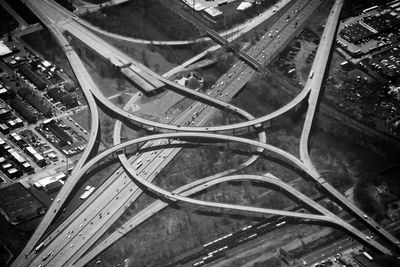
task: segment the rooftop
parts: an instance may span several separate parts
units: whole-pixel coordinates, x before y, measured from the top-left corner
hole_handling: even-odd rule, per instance
[[[252,3],[244,1],[237,7],[237,11],[238,10],[242,11],[247,9],[251,7],[252,5]]]
[[[12,51],[7,47],[9,46],[5,45],[3,41],[0,41],[0,56],[6,55],[11,53]]]
[[[227,4],[237,1],[238,0],[216,0],[212,1],[202,0],[182,0],[183,2],[192,8],[197,11],[201,11],[207,9],[211,7],[216,7],[220,5]]]

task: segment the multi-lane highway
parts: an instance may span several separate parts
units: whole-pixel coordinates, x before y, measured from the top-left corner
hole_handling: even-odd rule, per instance
[[[79,71],[79,73],[84,73],[84,68],[78,64],[76,64],[76,60],[73,60],[71,63],[71,65],[75,67],[75,69],[78,69]],[[64,43],[60,44],[64,47],[67,47],[67,44]],[[145,173],[143,174],[146,174],[146,170],[142,171]],[[88,81],[89,78],[90,77],[86,77]],[[51,236],[49,236],[49,239],[53,237]]]
[[[51,23],[57,20],[60,20],[65,19],[66,15],[69,13],[63,10],[57,10],[57,12],[53,9],[55,8],[52,8],[48,10],[50,11],[51,17],[52,18],[48,19],[47,16],[44,16],[47,21],[45,22],[49,23],[50,22]],[[40,6],[39,7],[39,12],[35,12],[40,14],[40,10],[46,10],[46,6],[42,6],[44,5]],[[227,97],[228,94],[226,92],[220,97]],[[146,175],[148,170],[144,169],[143,172],[144,175]],[[80,73],[82,72],[82,68],[80,66],[78,69]],[[200,108],[202,105],[201,103],[197,103],[197,104]],[[219,87],[222,85],[219,83],[218,82],[217,87]],[[96,90],[96,88],[92,88],[92,92]],[[226,81],[222,81],[221,83],[226,83]],[[60,45],[67,46],[66,44],[62,44]],[[34,2],[39,4],[41,4],[38,2]],[[161,157],[164,158],[164,155]],[[250,71],[251,71],[250,69],[249,73],[250,75]],[[88,77],[85,78],[88,79]]]
[[[276,34],[272,39],[268,34],[264,35],[261,40],[255,44],[249,53],[251,56],[256,57],[258,61],[263,62],[273,57],[280,49],[279,43],[283,44],[288,42],[298,30],[304,21],[310,14],[320,3],[320,1],[299,1],[299,5],[296,5],[283,15],[283,16],[276,24],[271,27]],[[282,114],[298,104],[307,93],[304,93],[280,110],[257,119],[247,122],[224,126],[210,127],[188,127],[184,125],[168,125],[146,120],[142,118],[138,118],[133,115],[129,115],[118,109],[112,109],[119,114],[116,115],[127,117],[138,122],[142,126],[154,127],[158,129],[164,129],[176,131],[206,131],[230,133],[239,129],[247,129],[252,126],[262,123]],[[220,88],[226,87],[227,82],[231,83],[231,87],[235,85],[240,88],[249,80],[254,71],[244,64],[238,64],[228,71],[226,76],[219,80],[214,89],[218,92]],[[85,42],[100,54],[105,50],[115,50],[106,43],[101,44],[102,48],[98,47],[102,41],[98,37],[89,35],[84,31],[80,33],[74,26],[75,30],[68,26],[68,30],[74,31],[74,35],[79,39]],[[188,90],[158,76],[157,79],[162,79],[169,88],[180,93],[188,94]],[[235,111],[230,105],[218,102],[213,99],[203,98],[201,93],[197,93],[193,92],[192,96],[201,98],[210,103],[221,105],[223,108]],[[114,53],[115,60],[127,64],[133,60],[125,55]],[[136,66],[142,68],[141,64],[135,63]],[[103,54],[111,55],[111,52],[104,52]],[[291,16],[291,20],[287,21],[287,16]],[[220,94],[217,98],[224,99]],[[303,8],[307,5],[307,9]]]
[[[264,216],[267,214],[273,214],[305,219],[320,220],[346,230],[354,235],[360,240],[385,254],[391,254],[391,252],[374,241],[369,239],[364,234],[331,213],[308,198],[276,178],[268,182],[277,185],[292,195],[295,196],[318,212],[325,215],[317,215],[248,207],[218,203],[212,203],[185,197],[180,194],[170,193],[161,189],[157,189],[156,186],[149,184],[137,175],[131,164],[124,160],[121,160],[129,173],[133,173],[136,179],[150,188],[155,192],[159,192],[170,200],[175,201],[192,204],[201,209],[211,209],[223,212],[231,212],[251,216]],[[125,147],[143,143],[150,141],[170,139],[185,138],[206,140],[207,139],[226,142],[237,142],[261,148],[263,148],[266,152],[276,154],[277,157],[285,159],[288,163],[310,175],[313,175],[300,160],[286,152],[270,145],[251,140],[244,138],[214,134],[194,133],[170,133],[143,137],[120,144],[100,153],[79,170],[82,175],[92,166],[105,157],[113,153],[121,151]],[[74,246],[80,246],[89,235],[89,237],[96,232],[96,224],[101,224],[103,220],[108,220],[109,214],[90,209],[84,212],[93,218],[78,218],[70,226],[57,236],[56,241],[61,238],[62,242],[52,242],[50,246],[46,247],[39,255],[50,255],[44,263],[52,265],[56,262],[61,265],[65,261],[70,260],[71,254],[74,250]],[[114,206],[118,203],[125,200],[127,193],[125,190],[129,190],[129,185],[124,188],[111,188],[119,192],[116,197],[111,195],[108,202],[104,202],[102,206],[111,211]],[[217,179],[213,179],[200,185],[196,188],[189,188],[188,192],[194,191],[207,188],[217,184],[220,179],[224,181],[224,177]],[[42,258],[37,257],[34,262],[42,263]],[[129,179],[125,179],[126,184],[132,181]],[[68,242],[72,239],[74,243]],[[152,212],[147,207],[147,211]]]
[[[76,68],[78,71],[78,73],[85,73],[81,71],[84,69],[78,64],[78,68]],[[76,60],[73,60],[73,63],[70,64],[77,66],[75,65],[77,64],[73,64],[76,63]],[[64,47],[64,46],[67,47],[67,44],[62,44],[64,43],[60,44]],[[87,77],[86,77],[85,76],[86,80],[90,79]],[[145,171],[144,171],[145,173],[147,172]],[[93,92],[93,89],[92,90]]]
[[[80,178],[77,174],[78,171],[84,164],[89,157],[95,147],[97,141],[98,141],[97,137],[99,129],[99,113],[93,96],[90,92],[95,85],[92,79],[87,78],[88,73],[80,72],[78,68],[73,68],[76,77],[87,100],[91,116],[91,123],[88,143],[80,159],[76,164],[68,180],[64,185],[62,189],[57,196],[57,201],[54,201],[48,210],[50,210],[46,214],[23,250],[13,264],[17,266],[19,262],[25,258],[25,257],[38,242],[45,232],[48,227],[62,207],[62,205],[68,197],[70,193]],[[83,67],[83,65],[75,51],[65,46],[62,46],[70,62],[75,62]],[[57,39],[62,42],[64,37],[60,32],[53,28],[52,29],[53,33],[58,37]]]
[[[18,266],[24,266],[32,260],[41,264],[72,264],[71,260],[80,248],[88,245],[87,240],[97,236],[101,227],[102,231],[113,223],[119,216],[141,193],[128,177],[123,174],[119,170],[106,181],[107,187],[102,187],[71,216],[45,239],[46,248],[37,255],[30,254],[25,262],[17,261]],[[158,150],[160,151],[149,151],[140,154],[135,157],[136,162],[129,161],[120,154],[120,160],[133,178],[164,198],[208,209],[216,209],[224,212],[231,210],[261,216],[267,212],[295,217],[321,220],[336,224],[340,224],[348,230],[356,234],[359,239],[369,244],[386,255],[392,253],[375,242],[371,242],[362,234],[341,220],[330,215],[303,215],[271,210],[259,210],[255,208],[204,202],[200,202],[176,193],[171,193],[156,187],[150,182],[165,165],[176,155],[177,150]],[[242,63],[237,63],[216,85],[209,95],[204,95],[173,84],[168,80],[153,73],[145,67],[130,59],[114,48],[107,45],[97,37],[90,36],[86,41],[90,44],[95,41],[101,41],[101,47],[92,45],[99,53],[106,51],[105,55],[113,57],[109,59],[115,64],[128,64],[132,71],[146,77],[151,76],[165,85],[182,93],[189,94],[203,101],[241,113],[247,119],[254,120],[250,114],[224,102],[230,100],[247,81],[252,73],[251,69]],[[70,21],[64,21],[66,12],[45,1],[34,1],[30,3],[35,11],[41,13],[43,20],[52,25],[53,32],[67,53],[71,50],[68,43],[60,32],[60,29],[65,30],[82,40],[86,38],[82,29],[74,30]],[[199,127],[193,128],[188,126],[200,125],[206,122],[216,110],[212,107],[207,107],[202,103],[197,102],[193,105],[174,121],[174,127],[162,125],[161,129],[196,131]],[[168,140],[181,137],[201,138],[210,138],[223,141],[243,142],[242,138],[208,134],[184,133],[159,135],[160,140],[153,138],[134,140],[142,144],[147,140],[146,147],[151,150],[154,145],[163,148],[169,145]],[[255,141],[253,145],[260,149],[267,149],[276,153],[282,158],[291,162],[301,168],[317,181],[319,177],[315,175],[312,169],[300,160],[287,153],[270,146]],[[282,34],[270,39],[274,42],[272,48],[279,47],[279,43],[283,38],[286,31],[290,32],[290,23],[285,16],[279,23],[275,31]],[[270,37],[264,36],[252,51],[252,56],[265,60],[265,50],[271,43],[267,41]],[[69,55],[69,59],[76,72],[81,71],[87,80],[91,80],[79,59]],[[74,172],[72,181],[84,174],[91,164],[97,163],[91,160]],[[108,105],[99,95],[98,89],[87,86],[91,93],[96,96],[103,105]],[[320,1],[312,1],[306,2],[299,1],[298,9],[304,3],[303,10],[307,10],[306,6],[310,6]],[[128,144],[122,144],[110,149],[107,153],[121,152],[121,148]],[[118,109],[124,112],[120,117],[135,120],[128,112]],[[333,12],[340,11],[341,5],[337,4]],[[55,206],[54,213],[59,212],[60,204]],[[214,179],[204,185],[209,186],[218,179]],[[203,127],[204,131],[211,131],[211,127]],[[300,9],[294,13],[304,15]],[[337,27],[334,23],[326,28]],[[148,126],[156,127],[154,121]],[[40,237],[43,233],[39,232],[34,234]],[[37,242],[37,237],[35,241],[30,241],[30,245]],[[292,28],[296,28],[298,24],[293,23]],[[68,194],[67,189],[61,192]],[[334,12],[332,17],[338,15]],[[68,187],[74,186],[72,182]],[[91,138],[96,140],[96,135]],[[61,203],[65,200],[63,196]],[[321,41],[326,41],[324,37]]]
[[[61,8],[54,3],[49,3],[45,1],[35,1],[33,2],[38,10],[48,10],[52,17],[52,21],[60,20],[59,24],[66,30],[89,46],[117,66],[129,66],[130,73],[138,73],[147,77],[151,74],[153,76],[165,83],[168,88],[192,97],[210,104],[236,112],[237,108],[212,97],[195,92],[171,82],[159,75],[154,74],[152,71],[132,59],[100,38],[76,23],[74,23],[67,19],[69,17],[66,11],[57,13],[57,10]],[[320,3],[321,1],[315,0],[313,1],[300,1],[284,14],[280,20],[270,28],[276,33],[272,38],[267,34],[257,43],[249,53],[252,57],[257,57],[257,61],[264,62],[268,61],[281,50],[281,45],[287,44],[301,27],[305,20]],[[272,113],[250,121],[223,126],[205,127],[191,127],[183,125],[175,125],[160,123],[148,120],[123,111],[124,110],[115,107],[106,99],[101,99],[101,103],[106,103],[105,107],[112,107],[110,111],[115,112],[117,117],[123,117],[138,123],[140,127],[144,126],[156,129],[163,129],[175,131],[193,131],[230,133],[242,129],[246,130],[276,117],[288,111],[299,103],[308,93],[304,91],[292,101],[280,109]],[[218,92],[220,88],[226,88],[229,81],[231,87],[236,87],[233,91],[244,86],[254,72],[253,68],[248,67],[244,64],[237,64],[227,73],[231,72],[219,80],[214,89]],[[96,98],[104,98],[100,92],[95,92]],[[218,96],[219,99],[224,100],[226,96]],[[288,15],[292,18],[287,20]]]

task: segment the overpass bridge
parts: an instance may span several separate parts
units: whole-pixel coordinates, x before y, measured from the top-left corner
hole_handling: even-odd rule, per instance
[[[248,55],[247,53],[235,47],[226,39],[222,36],[217,33],[216,31],[210,29],[207,31],[207,35],[213,40],[222,46],[227,48],[227,49],[231,51],[250,66],[257,71],[263,72],[266,68],[257,60]]]
[[[114,55],[111,48],[110,50],[111,45],[105,42],[98,42],[95,40],[101,39],[94,34],[81,27],[75,27],[80,24],[70,22],[64,23],[63,27],[66,31],[68,35],[76,38],[88,46],[90,49],[109,61],[112,65],[119,69],[128,81],[139,88],[143,90],[145,94],[150,94],[154,91],[163,87],[165,84],[158,79],[149,74],[149,71],[144,71],[136,66],[131,60],[127,60],[123,57]]]
[[[341,7],[342,2],[337,2],[333,10],[331,15],[329,25],[332,27],[327,27],[328,31],[324,35],[321,40],[320,49],[320,54],[325,57],[330,54],[326,52],[326,47],[330,47],[332,38],[334,38],[335,26],[337,22]],[[308,93],[310,89],[311,91],[311,86],[307,86],[301,93],[299,98],[296,98],[296,101],[299,101],[299,99],[303,99]],[[254,125],[254,126],[261,122],[261,123],[265,122],[265,116],[262,120],[255,123],[255,120],[246,123]],[[332,188],[329,188],[328,192],[332,192],[333,195],[342,195]],[[287,109],[292,108],[296,102],[293,102],[288,105]],[[315,178],[322,183],[324,183],[324,181],[321,177]],[[216,130],[209,127],[204,130],[207,131]],[[186,130],[181,127],[178,131],[182,131]],[[390,241],[393,243],[398,242],[393,239]],[[310,122],[306,122],[306,129],[308,124]],[[348,203],[347,199],[343,204]],[[320,73],[323,68],[319,68]],[[354,209],[357,207],[353,207],[350,209]],[[361,220],[363,216],[359,216]],[[315,78],[314,81],[315,81],[319,78]],[[308,167],[313,168],[311,165]],[[320,62],[317,59],[316,62]],[[177,87],[174,84],[173,87]],[[312,81],[312,76],[310,80]],[[281,113],[284,109],[280,111]],[[320,61],[323,62],[325,61]],[[193,132],[193,127],[192,130]],[[376,230],[376,225],[375,228]]]
[[[209,202],[188,198],[180,194],[173,192],[169,192],[157,187],[139,176],[135,175],[135,171],[130,163],[120,157],[122,163],[128,172],[133,177],[148,189],[171,201],[188,204],[194,208],[224,212],[249,216],[263,217],[264,215],[273,214],[298,218],[303,219],[308,219],[327,222],[347,231],[353,234],[361,241],[368,246],[372,247],[384,254],[392,255],[391,251],[372,240],[368,239],[366,235],[348,224],[341,219],[336,217],[314,203],[306,197],[294,191],[293,194],[310,205],[315,210],[321,212],[321,214],[309,214],[289,212],[226,204]],[[102,152],[92,159],[84,166],[80,170],[80,176],[87,172],[90,168],[102,159],[116,152],[118,156],[122,157],[124,147],[131,146],[135,146],[140,147],[144,142],[169,139],[169,143],[178,138],[182,140],[189,139],[200,139],[204,140],[208,139],[223,142],[237,142],[261,148],[269,155],[270,152],[280,158],[284,158],[287,163],[297,167],[309,175],[313,175],[301,161],[288,153],[273,146],[244,138],[223,135],[196,133],[170,133],[166,134],[162,134],[147,136],[132,140],[119,144]],[[65,252],[61,254],[59,249],[71,251],[71,248],[50,246],[40,254],[45,256],[54,250],[54,261],[46,261],[46,264],[52,264],[56,262],[62,262],[70,259],[71,255]],[[207,188],[214,185],[215,177],[211,180],[201,184],[200,188]],[[73,246],[79,246],[78,242],[82,244],[82,240],[76,231],[73,235],[76,236]],[[119,194],[121,198],[130,191],[120,187]],[[111,205],[115,205],[118,197],[113,196]],[[33,263],[41,263],[41,258],[37,256]],[[65,233],[58,237],[65,243]],[[78,229],[82,232],[86,233],[85,229]],[[287,186],[285,191],[291,191]],[[85,225],[89,224],[86,221]]]
[[[237,108],[223,102],[219,101],[212,97],[208,97],[202,93],[198,93],[172,82],[153,72],[146,67],[130,58],[107,43],[100,38],[84,28],[80,27],[75,23],[69,22],[62,25],[67,31],[72,33],[79,39],[95,50],[104,57],[109,59],[114,65],[123,66],[130,65],[129,70],[131,70],[139,75],[145,76],[146,73],[164,83],[165,87],[208,104],[228,110],[236,112]],[[242,123],[232,125],[208,127],[187,127],[184,125],[172,125],[154,122],[138,117],[132,114],[127,114],[121,110],[107,103],[106,107],[112,107],[112,112],[116,112],[120,116],[138,122],[140,127],[152,128],[155,130],[186,131],[190,132],[195,131],[208,132],[235,133],[252,130],[259,125],[268,127],[268,121],[286,112],[295,106],[305,98],[308,93],[304,91],[290,103],[289,103],[276,112],[267,115],[257,119]],[[236,73],[235,76],[225,80],[230,82],[234,80],[234,77],[238,79],[233,86],[237,87],[236,91],[246,84],[251,75],[251,71],[244,71],[239,62],[237,66],[232,68],[231,72]],[[272,39],[271,42],[264,41],[259,44],[266,50],[273,50]],[[255,50],[254,52],[258,60],[262,61],[266,60],[261,50]],[[238,75],[241,73],[247,74],[243,77]],[[286,29],[284,24],[281,30]],[[315,4],[311,10],[317,6]],[[96,97],[101,97],[98,93]]]
[[[33,10],[44,24],[45,24],[50,28],[61,28],[67,32],[67,37],[73,36],[74,37],[86,44],[94,51],[109,61],[111,64],[120,69],[125,76],[127,80],[143,89],[146,94],[165,86],[163,82],[149,74],[151,71],[145,68],[145,71],[135,66],[131,61],[124,59],[124,57],[116,57],[112,54],[112,50],[108,49],[110,45],[104,41],[96,42],[99,38],[90,31],[86,29],[81,25],[72,19],[75,15],[61,7],[59,4],[46,1],[34,1],[36,2],[27,1],[27,6]],[[51,15],[47,16],[43,15],[42,10],[47,10]]]
[[[57,198],[61,201],[53,201],[44,217],[23,249],[13,263],[14,266],[18,266],[37,244],[44,234],[48,227],[61,210],[62,210],[63,204],[69,196],[75,185],[79,181],[80,177],[78,174],[78,170],[86,163],[96,149],[96,145],[99,134],[99,112],[94,98],[91,92],[92,88],[96,86],[93,80],[88,78],[88,73],[80,70],[84,69],[84,67],[78,56],[74,50],[69,48],[69,44],[68,41],[62,33],[54,27],[49,27],[50,31],[54,34],[58,42],[59,42],[72,66],[76,63],[76,67],[72,69],[80,85],[84,95],[87,101],[91,116],[90,125],[89,140],[83,153],[74,168],[70,176],[60,192],[58,193]]]
[[[71,63],[71,67],[72,65],[75,71],[76,70],[81,76],[88,75],[84,77],[86,79],[79,82],[86,84],[91,80],[89,75],[85,74],[85,70],[81,63],[77,62],[80,60],[77,58],[68,57]],[[61,39],[65,42],[67,42],[65,38],[59,31],[58,33],[60,34],[56,34],[56,37]],[[64,47],[68,46],[67,45],[61,41],[60,44],[61,45]],[[51,235],[48,237],[53,239],[56,237],[53,235]],[[252,157],[252,159],[250,163],[248,164],[251,164],[251,162],[254,162],[255,157]],[[53,30],[55,30],[58,28],[56,27],[52,27]],[[92,93],[96,90],[92,88],[92,90],[91,88]],[[77,247],[77,243],[73,246]],[[63,194],[68,194],[64,192],[63,192]],[[247,164],[243,166],[243,167],[248,165]],[[71,178],[67,180],[70,181]],[[71,181],[74,180],[76,179],[72,179]],[[51,215],[50,212],[49,215]],[[64,187],[67,188],[69,187]],[[97,230],[96,233],[98,232]]]
[[[130,76],[134,84],[136,82],[149,89],[153,88],[152,84],[157,87],[164,86],[167,88],[186,95],[203,102],[235,113],[238,109],[226,103],[179,85],[155,73],[146,67],[132,59],[85,28],[77,23],[69,19],[68,11],[63,10],[59,12],[60,8],[58,8],[56,2],[51,4],[46,1],[37,1],[35,5],[41,4],[44,10],[49,9],[56,13],[53,20],[62,18],[60,26],[80,40],[115,65],[121,67],[125,74]],[[289,103],[280,109],[272,113],[250,121],[230,125],[207,127],[188,127],[184,125],[172,125],[150,121],[139,117],[132,114],[128,114],[117,107],[106,102],[108,100],[100,101],[107,107],[111,107],[113,112],[117,115],[137,123],[139,127],[146,127],[158,131],[162,130],[177,131],[185,131],[189,132],[196,131],[202,132],[239,133],[246,131],[251,131],[256,128],[269,126],[269,120],[281,115],[288,111],[300,103],[307,95],[307,87],[294,99]],[[236,73],[231,79],[226,78],[225,80],[230,82],[232,87],[236,87],[235,92],[244,86],[251,77],[252,71],[244,70],[240,63],[232,68],[231,72]],[[262,49],[252,51],[259,61],[266,61],[263,50],[268,50],[271,54],[276,48],[272,41],[260,41],[260,45]],[[295,30],[294,22],[289,21],[282,26],[282,23],[272,26],[282,32],[288,28],[291,31]],[[307,0],[313,3],[311,7],[305,4],[300,8],[303,9],[306,5],[309,10],[305,10],[308,14],[320,4],[320,1],[313,1]],[[96,98],[102,98],[101,93],[96,93]],[[283,39],[284,35],[290,38],[290,34],[281,33]],[[304,17],[300,12],[295,14]],[[244,76],[237,76],[240,74],[247,74]],[[233,83],[234,77],[238,79]],[[143,81],[144,80],[149,81],[149,84]],[[304,23],[300,20],[299,24]]]
[[[157,93],[158,89],[159,89],[163,88],[165,84],[159,81],[160,80],[151,79],[147,79],[147,75],[144,77],[138,74],[131,68],[131,64],[127,64],[129,65],[124,65],[120,67],[118,66],[117,66],[121,72],[130,83],[139,88],[143,90],[143,92],[147,95],[149,95]]]
[[[319,178],[321,177],[313,176],[313,177],[318,181],[322,180]],[[170,195],[165,194],[165,196],[175,198],[175,196],[173,195],[170,196]],[[141,68],[139,65],[135,65],[134,67]],[[203,97],[205,100],[204,96],[198,95],[199,98]],[[221,207],[224,209],[231,208],[229,207]],[[189,137],[192,137],[197,136],[198,138],[198,135],[193,135]],[[122,62],[122,64],[129,64],[126,62]],[[147,70],[143,68],[142,70],[146,72],[147,72]],[[130,193],[124,192],[126,193],[123,193],[128,195]],[[160,80],[164,82],[164,80],[160,78]],[[209,131],[208,127],[205,131]],[[179,90],[184,90],[181,88],[179,88]],[[116,195],[113,195],[113,198],[115,202],[114,196]],[[179,127],[177,127],[178,129],[179,132]],[[188,128],[192,128],[190,127],[185,127]],[[217,102],[216,100],[213,101]],[[65,26],[64,24],[63,28]],[[211,98],[210,101],[212,101]],[[171,135],[170,138],[172,138]],[[95,89],[90,89],[93,90]],[[180,201],[182,200],[177,200]],[[191,203],[194,204],[196,203]],[[187,90],[186,88],[185,90]],[[94,234],[93,232],[92,234]],[[92,92],[93,94],[93,91]],[[192,129],[193,131],[193,128]],[[118,197],[117,198],[118,200]]]
[[[333,44],[335,39],[337,27],[344,0],[337,0],[332,8],[323,33],[310,73],[310,75],[305,86],[310,88],[310,95],[308,99],[308,107],[301,135],[300,140],[300,159],[318,176],[320,176],[319,183],[323,189],[327,192],[345,209],[351,213],[367,226],[375,233],[382,238],[387,241],[399,250],[400,246],[399,240],[380,226],[379,224],[368,216],[360,209],[356,205],[350,201],[330,184],[319,174],[311,160],[309,152],[309,141],[320,94],[324,76],[328,65],[328,60],[330,56]]]

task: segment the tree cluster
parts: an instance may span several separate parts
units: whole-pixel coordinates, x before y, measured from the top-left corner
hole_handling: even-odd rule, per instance
[[[93,24],[105,30],[132,37],[152,40],[169,38],[167,39],[180,40],[193,39],[199,37],[199,32],[189,23],[178,16],[163,4],[156,0],[139,0],[132,1],[119,5],[105,8],[100,12],[85,14],[84,18]]]

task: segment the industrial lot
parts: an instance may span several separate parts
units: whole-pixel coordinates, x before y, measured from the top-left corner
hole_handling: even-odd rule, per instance
[[[344,266],[367,267],[400,265],[400,186],[398,174],[400,169],[400,1],[324,0],[93,0],[81,1],[51,0],[0,0],[2,19],[0,46],[0,223],[4,230],[0,235],[0,266],[255,266]]]

